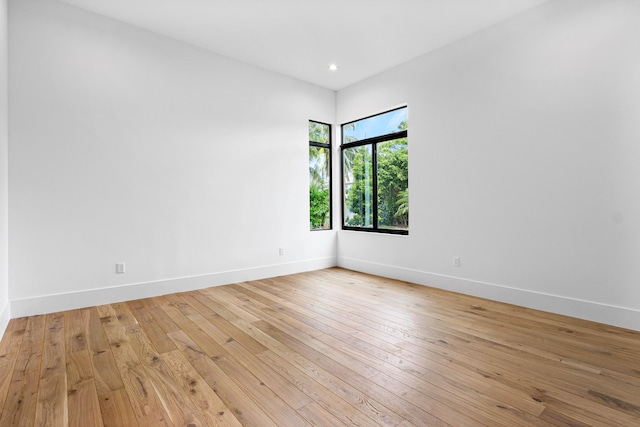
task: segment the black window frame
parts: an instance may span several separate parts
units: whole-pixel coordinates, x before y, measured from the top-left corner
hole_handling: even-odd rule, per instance
[[[310,119],[308,123],[316,123],[320,125],[328,126],[328,143],[323,143],[309,140],[309,147],[327,148],[328,157],[327,162],[328,162],[329,192],[329,228],[310,228],[311,232],[333,230],[333,195],[332,188],[333,184],[332,177],[332,136],[333,130],[331,124],[315,120]]]
[[[341,124],[341,143],[340,148],[341,186],[342,218],[342,229],[350,231],[360,231],[386,234],[405,235],[409,235],[409,229],[400,229],[378,228],[378,192],[377,145],[380,143],[402,138],[408,138],[408,129],[346,143],[344,141],[344,131],[345,127],[353,123],[358,122],[374,117],[386,114],[403,109],[408,109],[407,105],[354,120]],[[372,217],[373,223],[373,227],[363,227],[346,225],[345,177],[344,162],[344,153],[346,149],[358,147],[366,145],[372,145],[372,150],[371,154],[373,175],[372,192],[375,196],[376,202],[372,204],[373,212]]]

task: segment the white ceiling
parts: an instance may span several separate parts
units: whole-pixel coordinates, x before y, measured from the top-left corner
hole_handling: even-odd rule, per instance
[[[108,0],[60,0],[74,6],[280,73],[335,90],[340,89],[445,45],[539,5],[550,0]],[[327,70],[330,63],[337,63],[340,68],[335,73]]]

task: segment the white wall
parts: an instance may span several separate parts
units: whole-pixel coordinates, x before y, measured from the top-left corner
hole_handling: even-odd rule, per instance
[[[10,0],[9,5],[10,146],[9,193],[12,315],[16,316],[144,296],[326,267],[336,264],[335,231],[310,233],[308,229],[308,119],[334,122],[336,93],[235,61],[59,3],[40,0]],[[115,275],[115,262],[126,262],[126,274]],[[278,247],[285,247],[285,256],[278,255]]]
[[[7,86],[7,4],[6,0],[0,0],[0,337],[4,333],[9,320],[10,312],[8,289],[8,162],[7,158],[8,144],[8,128],[7,123],[8,119]]]
[[[640,2],[629,0],[558,0],[339,92],[337,121],[343,123],[405,103],[409,105],[410,197],[410,236],[404,237],[340,231],[338,264],[348,267],[640,330],[640,105]],[[461,256],[461,267],[452,267],[452,256]]]
[[[342,91],[335,93],[251,67],[69,6],[42,0],[9,0],[9,167],[10,295],[13,316],[77,307],[334,265],[336,259],[335,232],[308,232],[307,119],[334,122],[344,122],[408,103],[410,120],[410,235],[406,237],[339,231],[338,262],[343,266],[640,330],[640,191],[640,145],[640,30],[635,21],[640,5],[632,0],[558,0]],[[0,165],[0,307],[6,303],[7,236],[6,155]],[[114,275],[114,263],[127,262],[127,274]],[[461,256],[461,268],[451,267],[452,256]],[[285,247],[287,256],[278,256],[278,247]],[[7,138],[0,136],[0,154]]]

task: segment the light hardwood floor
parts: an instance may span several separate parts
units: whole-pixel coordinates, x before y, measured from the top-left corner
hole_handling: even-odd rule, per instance
[[[296,426],[523,426],[640,426],[640,333],[339,269],[331,269],[40,316],[12,320],[0,344],[0,426]]]

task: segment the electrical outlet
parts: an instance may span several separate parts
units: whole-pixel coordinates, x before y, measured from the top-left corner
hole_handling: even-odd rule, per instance
[[[124,274],[125,272],[125,263],[123,262],[121,263],[116,263],[116,274]]]
[[[453,266],[456,267],[460,267],[461,260],[460,257],[454,256],[453,259]]]
[[[279,255],[281,256],[285,255],[285,249],[282,247],[280,247],[279,250]]]

